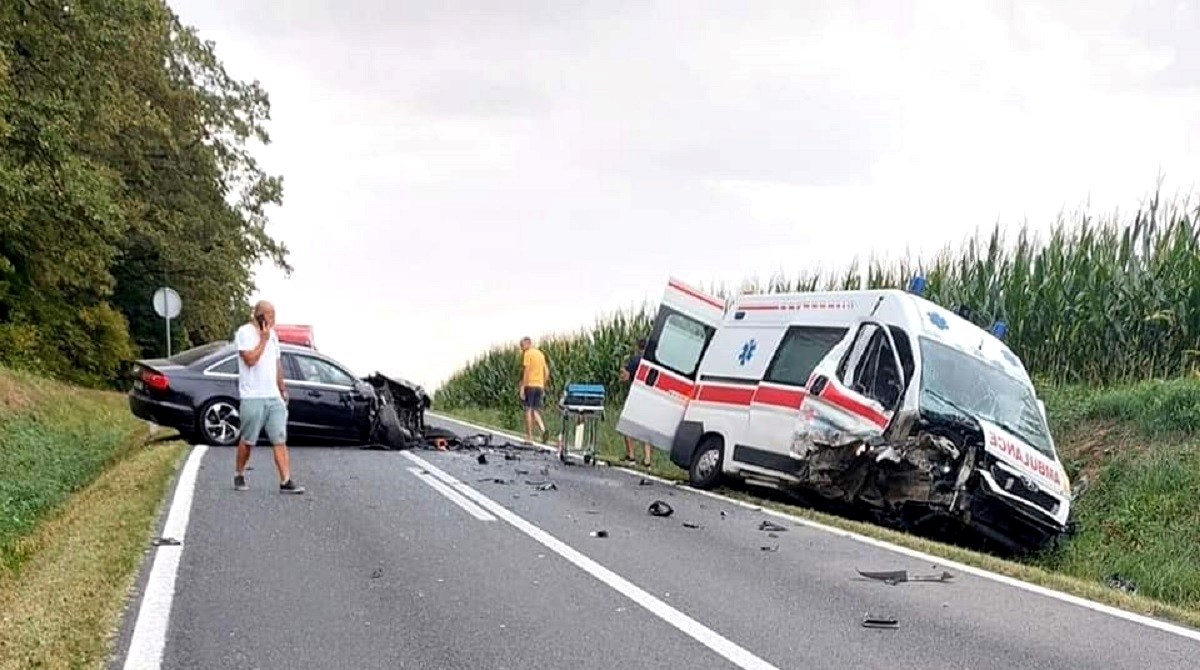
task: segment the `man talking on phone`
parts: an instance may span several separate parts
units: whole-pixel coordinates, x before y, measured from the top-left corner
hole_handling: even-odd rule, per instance
[[[239,355],[238,359],[241,433],[236,456],[234,486],[237,491],[247,490],[245,471],[252,448],[264,430],[274,448],[274,461],[280,477],[280,493],[301,494],[305,490],[291,479],[289,457],[286,441],[288,414],[286,402],[288,397],[282,366],[279,341],[275,332],[275,310],[271,302],[261,301],[255,305],[251,322],[243,325],[236,332],[235,339]]]

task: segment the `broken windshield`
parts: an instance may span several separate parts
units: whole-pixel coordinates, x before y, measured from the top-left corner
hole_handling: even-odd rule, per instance
[[[922,336],[920,344],[922,359],[921,386],[921,406],[938,405],[958,412],[971,414],[995,424],[1028,444],[1046,456],[1055,457],[1050,437],[1032,388],[994,365]]]

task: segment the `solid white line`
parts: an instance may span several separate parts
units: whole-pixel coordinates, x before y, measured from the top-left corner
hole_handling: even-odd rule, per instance
[[[496,521],[495,517],[483,509],[468,500],[429,474],[416,467],[411,467],[407,469],[421,480],[476,518],[483,521]]]
[[[403,455],[424,468],[430,473],[544,546],[683,632],[711,649],[740,668],[759,670],[776,670],[774,666],[693,619],[584,555],[445,472],[437,468],[409,451],[404,451]]]
[[[1111,616],[1195,641],[1200,641],[1200,631],[1111,606],[956,561],[828,525],[799,516],[775,510],[732,498],[710,491],[702,490],[646,473],[617,466],[610,466],[613,470],[670,485],[714,499],[794,522],[809,528],[833,534],[896,553],[956,569],[961,572]],[[484,432],[512,437],[503,431],[480,426],[451,417],[433,414],[438,418]]]
[[[196,445],[192,450],[182,470],[161,537],[177,539],[181,544],[176,546],[165,545],[157,548],[138,614],[124,666],[126,670],[138,669],[157,670],[161,664],[175,589],[176,578],[183,548],[200,463],[207,449],[207,445]]]

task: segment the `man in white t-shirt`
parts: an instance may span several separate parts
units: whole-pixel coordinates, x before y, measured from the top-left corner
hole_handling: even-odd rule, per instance
[[[255,304],[252,321],[237,329],[235,340],[239,355],[238,359],[241,435],[237,449],[234,484],[235,490],[246,491],[245,471],[253,445],[257,442],[264,428],[274,448],[274,458],[280,479],[280,493],[302,494],[305,490],[291,479],[288,449],[286,445],[288,413],[286,388],[278,339],[274,331],[275,309],[267,300]]]

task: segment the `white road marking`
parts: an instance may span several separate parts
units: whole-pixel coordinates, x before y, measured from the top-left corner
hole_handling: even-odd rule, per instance
[[[185,539],[200,463],[207,449],[207,445],[196,445],[192,450],[182,470],[161,537],[177,539],[181,544],[159,546],[155,551],[154,560],[142,599],[124,666],[126,670],[140,669],[157,670],[161,665],[175,589],[175,583]]]
[[[454,489],[605,584],[619,592],[676,628],[714,651],[740,668],[758,670],[776,670],[774,666],[693,619],[579,552],[445,472],[437,468],[409,451],[403,451],[403,455]]]
[[[411,467],[407,469],[421,480],[476,518],[483,521],[495,521],[496,517],[474,504],[428,473],[417,467]]]
[[[802,517],[752,504],[710,491],[697,489],[643,472],[616,466],[608,466],[613,469],[624,473],[673,486],[734,505],[793,522],[809,528],[833,534],[889,551],[957,570],[961,572],[1074,605],[1195,641],[1200,641],[1200,631],[1111,606],[966,564],[828,525]],[[524,439],[507,432],[481,426],[450,417],[428,413],[447,422],[464,426],[483,432],[519,440]],[[537,445],[546,451],[554,448],[543,445]]]

